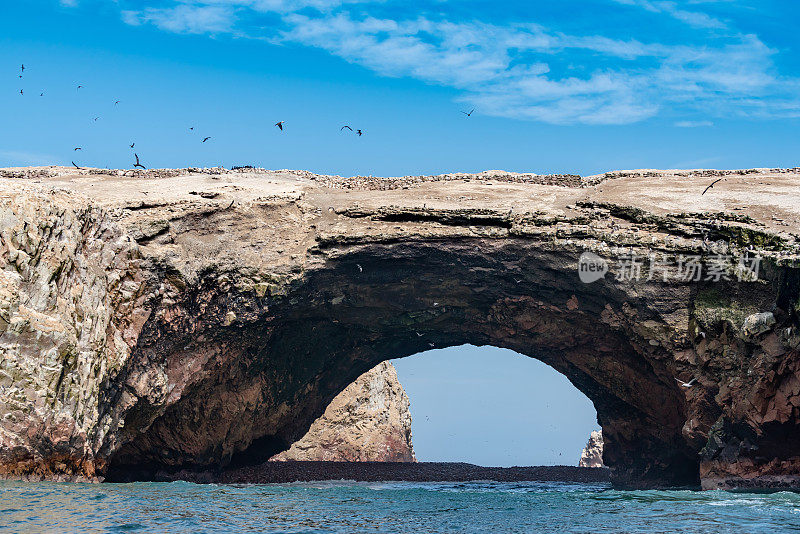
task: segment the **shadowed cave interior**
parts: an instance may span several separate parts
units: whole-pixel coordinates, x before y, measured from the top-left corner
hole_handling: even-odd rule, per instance
[[[594,404],[605,439],[604,460],[619,481],[681,485],[698,484],[698,456],[681,436],[685,406],[671,373],[660,361],[643,357],[627,334],[598,320],[609,302],[620,308],[627,296],[607,280],[591,285],[577,284],[562,268],[575,260],[564,252],[535,251],[509,243],[485,245],[479,255],[468,242],[445,250],[422,244],[371,247],[368,252],[353,253],[336,260],[334,267],[310,272],[288,290],[287,294],[267,304],[218,285],[216,276],[201,280],[197,292],[205,295],[205,315],[211,317],[233,308],[245,320],[222,328],[217,321],[204,332],[202,318],[191,337],[162,330],[158,323],[146,325],[141,352],[149,359],[179,360],[186,352],[210,354],[202,379],[195,382],[180,400],[159,414],[141,400],[126,416],[122,446],[110,454],[108,480],[151,479],[157,471],[210,470],[262,462],[303,436],[333,398],[356,378],[385,359],[409,356],[430,349],[470,344],[508,349],[537,359],[561,373]],[[190,295],[185,303],[189,316],[202,316]]]

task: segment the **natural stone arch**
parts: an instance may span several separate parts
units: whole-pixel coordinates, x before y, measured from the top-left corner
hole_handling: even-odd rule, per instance
[[[465,344],[499,346],[539,359],[562,373],[595,404],[606,441],[606,463],[614,466],[618,482],[690,484],[698,483],[698,459],[681,435],[687,406],[670,367],[647,340],[626,328],[622,310],[643,321],[676,311],[663,302],[661,310],[647,307],[644,297],[635,299],[609,281],[585,286],[577,282],[574,253],[531,248],[526,241],[459,240],[454,242],[381,244],[357,248],[333,259],[326,267],[307,274],[273,305],[264,305],[264,299],[237,294],[233,288],[217,285],[217,294],[203,295],[222,309],[205,311],[204,315],[237,318],[227,326],[214,325],[212,334],[200,329],[205,344],[215,345],[224,365],[204,369],[206,376],[140,435],[137,408],[127,417],[125,427],[137,429],[137,434],[111,458],[118,470],[148,466],[207,467],[221,463],[263,460],[300,437],[338,392],[366,370],[385,359],[411,355],[429,348]],[[176,349],[158,344],[143,349],[154,354],[170,354]],[[161,343],[176,343],[170,334],[161,332]]]
[[[786,186],[796,191],[800,178],[794,171],[713,172],[726,176],[726,187],[699,201],[695,190],[707,181],[707,173],[646,171],[591,178],[501,174],[379,179],[327,177],[294,172],[178,170],[118,173],[96,170],[43,169],[0,174],[2,221],[0,236],[0,475],[40,478],[99,479],[109,474],[150,475],[159,470],[206,469],[259,461],[301,436],[337,392],[376,363],[436,346],[491,344],[538,358],[565,375],[594,402],[606,441],[605,458],[617,483],[636,485],[680,484],[798,484],[800,460],[793,445],[800,434],[799,296],[796,240],[769,216],[779,212],[781,223],[800,227],[800,212],[778,207]],[[713,248],[764,255],[760,283],[617,282],[612,273],[594,284],[581,284],[576,273],[577,256],[588,249],[611,260],[623,253],[714,254]],[[748,217],[723,210],[708,214],[704,202],[733,204],[756,175],[766,182]],[[760,312],[771,318],[751,329],[745,319]],[[675,379],[696,379],[692,388],[681,388]]]

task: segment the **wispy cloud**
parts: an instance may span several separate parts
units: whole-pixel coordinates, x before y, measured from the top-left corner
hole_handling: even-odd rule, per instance
[[[654,13],[663,13],[673,18],[696,28],[713,29],[722,29],[727,27],[726,23],[705,13],[697,11],[693,11],[680,8],[678,3],[674,1],[664,0],[612,0],[617,3],[625,5],[636,6]],[[690,4],[697,3],[689,1]]]
[[[800,116],[800,81],[779,75],[773,57],[777,54],[756,35],[739,32],[718,19],[697,10],[697,0],[609,0],[617,5],[627,5],[664,15],[690,27],[723,30],[716,37],[701,44],[658,43],[596,35],[574,35],[536,24],[495,24],[473,20],[449,20],[443,16],[420,13],[410,17],[390,16],[381,7],[391,3],[366,0],[165,0],[163,7],[124,11],[123,18],[130,24],[151,24],[167,31],[182,33],[229,33],[261,39],[277,44],[291,43],[314,47],[385,76],[407,77],[460,90],[460,100],[477,107],[480,113],[560,124],[627,124],[656,116],[664,109],[687,118],[683,123],[701,123],[713,117],[734,115],[754,117]],[[266,28],[248,22],[252,16],[269,13],[279,22]],[[389,13],[409,11],[396,8]]]
[[[152,24],[163,30],[179,33],[201,34],[206,33],[224,33],[233,31],[234,15],[232,7],[224,5],[190,5],[184,4],[169,8],[147,8],[141,11],[133,11],[127,10],[122,12],[123,20],[130,25]]]
[[[675,123],[675,127],[686,128],[691,128],[710,127],[715,124],[711,121],[679,121]]]

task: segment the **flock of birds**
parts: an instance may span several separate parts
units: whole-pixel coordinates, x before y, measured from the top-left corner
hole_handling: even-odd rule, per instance
[[[340,129],[341,132],[346,129],[360,137],[364,135],[363,129],[355,129],[349,125],[343,125]],[[132,166],[135,168],[147,169],[141,162],[137,153],[134,153],[135,162]],[[275,123],[274,125],[282,132],[287,121],[282,120]],[[26,68],[22,63],[20,70],[19,79],[23,78]],[[460,112],[470,118],[475,109]],[[205,136],[200,143],[205,143],[213,138],[210,136]],[[72,164],[77,170],[82,168],[72,160]],[[93,122],[97,122],[101,117],[93,117]],[[75,147],[73,151],[80,151],[83,147]],[[116,100],[114,103],[115,106],[120,104],[121,100]],[[132,150],[135,146],[134,141],[129,145]],[[20,89],[19,94],[24,96],[24,89]],[[77,85],[77,90],[83,89],[83,85]],[[194,127],[190,127],[189,130],[194,132]],[[43,97],[45,93],[43,92],[38,96]]]
[[[349,125],[345,125],[341,127],[340,132],[346,129],[360,137],[365,133],[360,129],[354,129]],[[147,169],[141,162],[137,153],[134,153],[135,162],[132,164],[133,168]],[[676,377],[675,379],[683,388],[690,388],[696,380],[696,377],[688,382],[684,382]],[[274,124],[281,132],[284,131],[284,126],[287,121],[281,120]],[[702,196],[717,183],[725,178],[721,178],[714,181],[703,191]],[[469,112],[462,111],[460,112],[470,118],[475,110],[473,107]],[[22,63],[19,78],[22,79],[25,71],[25,65]],[[212,136],[205,136],[201,142],[204,143],[212,139]],[[71,162],[77,170],[82,168],[73,161]],[[81,151],[83,147],[75,147],[73,151]],[[132,150],[135,146],[134,141],[129,145]],[[361,265],[357,265],[360,272],[364,272]],[[121,100],[115,100],[114,105],[120,104]],[[431,348],[435,347],[435,343],[428,343]],[[83,85],[78,85],[77,90],[83,89]],[[20,95],[24,95],[24,90],[20,88]],[[101,118],[96,117],[92,120],[97,121]],[[189,130],[194,132],[194,127],[190,127]],[[39,95],[44,97],[44,91]],[[424,335],[417,332],[417,336]],[[439,303],[434,303],[435,307]]]

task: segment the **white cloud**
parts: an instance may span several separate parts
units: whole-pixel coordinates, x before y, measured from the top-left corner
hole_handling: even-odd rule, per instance
[[[706,29],[723,29],[727,27],[726,23],[705,13],[681,9],[677,2],[665,0],[613,0],[614,2],[625,5],[636,6],[654,13],[663,13],[692,27]],[[696,4],[697,2],[690,2],[690,4]]]
[[[710,127],[715,124],[711,121],[679,121],[675,123],[675,127],[686,128],[691,128]]]
[[[217,5],[192,5],[182,4],[171,8],[147,8],[142,11],[123,11],[122,15],[125,22],[132,25],[139,25],[145,23],[150,23],[163,30],[179,33],[201,34],[206,33],[223,33],[233,31],[233,12],[231,6]]]
[[[124,12],[124,19],[131,24],[151,23],[165,30],[182,33],[233,33],[264,39],[274,43],[293,43],[318,48],[384,76],[409,77],[428,83],[452,87],[462,92],[460,99],[487,115],[536,120],[560,124],[626,124],[654,117],[663,109],[688,116],[686,123],[696,121],[690,116],[729,116],[734,114],[757,117],[800,116],[800,82],[778,76],[773,60],[774,52],[756,36],[733,32],[705,45],[646,43],[632,39],[622,40],[599,35],[569,35],[535,24],[496,25],[477,21],[458,22],[424,16],[408,19],[372,16],[370,0],[182,0],[171,7]],[[657,0],[613,0],[659,13],[665,13],[692,26],[719,27],[713,18],[679,8],[676,2]],[[254,12],[275,14],[280,22],[265,35],[246,29],[246,17]],[[568,65],[577,61],[579,69],[570,71]]]

